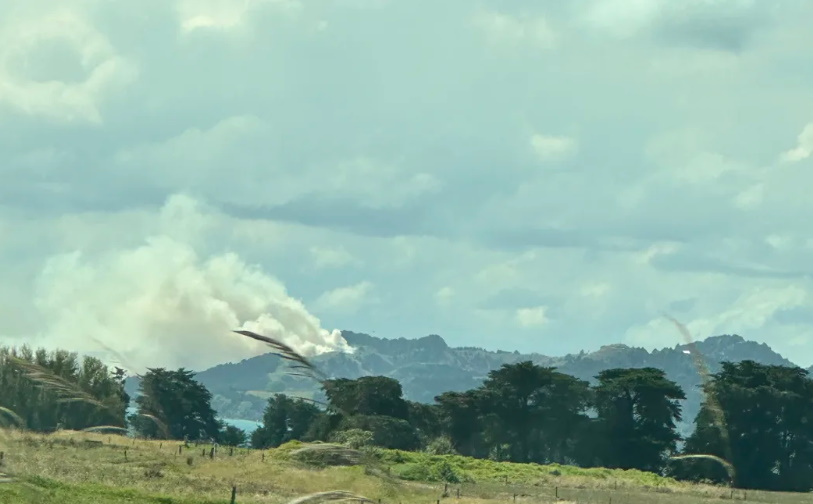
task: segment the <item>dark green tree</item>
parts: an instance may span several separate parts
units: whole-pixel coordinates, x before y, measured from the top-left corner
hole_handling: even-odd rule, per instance
[[[438,406],[441,425],[443,430],[450,439],[456,451],[464,456],[482,457],[488,454],[488,448],[484,445],[481,433],[483,425],[481,417],[483,400],[480,392],[476,390],[471,390],[464,392],[446,392],[436,397],[435,401]]]
[[[594,390],[597,419],[594,423],[595,457],[606,467],[641,470],[662,473],[680,438],[675,425],[681,418],[681,406],[679,401],[685,399],[685,393],[678,384],[666,378],[663,371],[653,368],[634,369],[611,369],[600,372],[597,377],[598,383]]]
[[[484,416],[485,435],[491,445],[508,449],[507,458],[516,462],[563,462],[570,460],[574,435],[581,424],[587,421],[586,411],[590,396],[588,383],[558,372],[554,368],[538,366],[530,361],[508,364],[490,372],[480,391],[481,412]]]
[[[161,368],[150,369],[142,378],[139,388],[140,395],[135,400],[138,407],[138,413],[130,417],[132,426],[140,436],[151,438],[161,438],[194,440],[219,438],[220,428],[211,405],[212,394],[201,384],[195,380],[193,372],[182,368],[174,371]]]
[[[706,398],[695,420],[696,430],[687,440],[684,452],[688,454],[708,454],[720,457],[731,463],[735,469],[733,482],[737,487],[790,491],[810,491],[813,486],[813,382],[805,370],[795,367],[764,365],[749,361],[735,363],[723,362],[721,371],[713,375],[706,388]],[[728,480],[729,476],[721,464],[708,460],[682,460],[674,465],[676,475],[696,479]]]
[[[35,431],[48,432],[58,428],[79,430],[95,426],[126,426],[125,414],[129,399],[123,388],[123,371],[112,371],[99,360],[92,357],[79,358],[77,354],[61,350],[48,351],[41,349],[34,351],[28,347],[17,348],[0,347],[0,406],[15,412],[23,421],[24,427]],[[0,421],[11,421],[4,417]]]
[[[225,425],[222,430],[220,437],[220,443],[227,446],[238,447],[245,446],[248,440],[248,435],[244,430],[232,425]]]
[[[305,439],[308,433],[314,426],[323,413],[317,406],[302,399],[293,399],[283,394],[277,394],[269,399],[264,413],[262,425],[252,433],[251,444],[253,448],[261,449],[278,446],[288,441]]]
[[[435,404],[427,404],[411,401],[407,401],[409,422],[415,429],[424,446],[436,438],[443,434],[443,427],[441,421],[441,412],[439,406]]]
[[[341,378],[323,382],[323,388],[331,410],[347,416],[360,415],[380,415],[407,420],[409,415],[409,409],[407,403],[404,399],[401,384],[395,379],[382,376],[366,376],[354,380]]]

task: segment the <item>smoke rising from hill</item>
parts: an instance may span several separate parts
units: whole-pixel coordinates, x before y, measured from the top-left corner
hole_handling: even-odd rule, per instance
[[[79,251],[53,256],[47,262],[39,277],[35,302],[45,321],[44,341],[49,345],[80,351],[107,354],[110,360],[139,372],[146,367],[184,367],[200,370],[218,363],[237,360],[268,352],[267,346],[232,333],[232,329],[243,328],[282,340],[307,356],[335,350],[351,351],[338,330],[327,331],[301,302],[289,296],[284,285],[274,277],[248,264],[234,253],[200,257],[190,239],[182,239],[177,223],[200,223],[205,220],[189,199],[175,197],[168,202],[161,216],[171,221],[164,228],[165,233],[148,237],[137,247],[112,249],[90,254]]]

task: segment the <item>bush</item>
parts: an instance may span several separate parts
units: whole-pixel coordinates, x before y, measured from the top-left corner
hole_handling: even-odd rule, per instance
[[[416,430],[407,421],[387,416],[371,416],[357,415],[343,419],[339,430],[346,430],[357,429],[371,432],[373,436],[372,444],[385,448],[405,450],[414,450],[419,448],[420,442]]]
[[[336,443],[342,444],[354,449],[360,449],[369,446],[373,444],[374,436],[372,432],[365,430],[355,428],[336,432],[332,437],[332,441]]]
[[[293,459],[299,462],[312,466],[318,467],[359,465],[362,461],[363,455],[361,452],[340,445],[322,444],[317,445],[311,445],[292,451],[290,454]]]
[[[434,455],[455,455],[457,453],[451,440],[448,436],[441,436],[431,441],[427,446],[425,450],[428,453]]]

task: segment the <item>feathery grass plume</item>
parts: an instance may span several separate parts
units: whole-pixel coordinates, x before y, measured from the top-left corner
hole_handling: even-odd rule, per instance
[[[328,501],[352,501],[369,504],[375,504],[373,500],[347,491],[326,491],[305,495],[291,500],[286,504],[315,504]]]
[[[106,433],[116,433],[127,434],[129,429],[117,426],[95,426],[93,427],[85,428],[80,432],[95,433],[99,432]]]
[[[110,410],[110,406],[104,404],[85,391],[78,385],[70,382],[42,367],[38,365],[10,355],[8,359],[11,364],[21,369],[26,377],[42,389],[50,391],[54,393],[58,396],[57,403],[83,402],[103,409]]]
[[[293,451],[290,453],[291,457],[303,463],[321,466],[360,465],[366,460],[363,452],[353,449],[343,445],[323,443],[321,444],[308,445]]]
[[[18,415],[12,410],[8,408],[0,406],[0,425],[7,423],[2,418],[7,418],[12,420],[19,428],[25,428],[25,421]]]
[[[136,416],[144,417],[152,421],[158,428],[161,432],[165,439],[171,439],[171,436],[168,427],[165,422],[153,415],[146,413],[137,413]]]
[[[233,332],[264,343],[274,349],[274,353],[280,357],[295,363],[291,367],[295,369],[302,369],[308,373],[304,375],[312,378],[319,382],[325,381],[326,377],[321,371],[303,356],[287,344],[269,337],[263,336],[248,330],[235,330]]]
[[[290,346],[275,339],[246,330],[234,330],[233,332],[267,344],[273,349],[273,353],[282,358],[296,363],[289,366],[292,370],[300,369],[306,372],[301,372],[291,371],[286,374],[292,376],[297,376],[311,379],[323,386],[328,377],[306,358],[300,354]],[[301,396],[289,396],[293,398],[302,400],[323,406],[329,406],[324,402],[314,399]]]
[[[706,454],[695,454],[672,457],[670,459],[679,460],[693,458],[701,458],[715,460],[724,465],[732,483],[735,478],[735,470],[733,465],[727,461],[732,459],[731,444],[724,412],[713,390],[709,385],[711,381],[711,374],[708,369],[705,360],[699,351],[687,327],[675,318],[666,315],[667,319],[671,321],[682,335],[687,345],[691,348],[690,353],[695,367],[703,382],[703,389],[706,395],[706,405],[713,416],[715,424],[721,435],[725,459],[714,455]]]
[[[728,474],[730,479],[733,481],[735,476],[735,469],[733,465],[726,460],[720,457],[714,455],[706,454],[687,454],[683,455],[678,455],[670,457],[671,460],[701,459],[713,460],[717,462],[723,466]]]
[[[98,345],[103,349],[112,355],[117,361],[128,369],[124,370],[127,371],[132,372],[134,377],[141,379],[144,376],[134,371],[137,368],[131,364],[124,356],[112,348],[102,342],[96,338],[91,336],[89,339]]]
[[[136,369],[123,355],[96,338],[90,336],[90,339],[117,359],[121,364],[127,367],[134,377],[143,380],[143,375],[132,370]],[[157,416],[146,413],[137,412],[134,416],[148,418],[157,426],[161,433],[166,439],[170,439],[171,437],[168,426]],[[165,415],[157,401],[152,401],[153,406],[160,411],[155,412],[159,415]],[[151,396],[148,392],[144,394],[147,398]],[[125,429],[123,429],[125,433],[130,432]]]

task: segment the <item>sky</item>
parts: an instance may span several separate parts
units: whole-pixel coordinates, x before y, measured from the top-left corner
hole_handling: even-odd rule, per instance
[[[264,348],[229,332],[243,327],[282,339],[307,353],[348,349],[338,329],[407,339],[438,333],[450,344],[558,355],[618,343],[653,349],[683,343],[667,315],[684,322],[696,339],[732,333],[767,344],[800,365],[813,365],[813,225],[813,50],[813,2],[805,0],[504,0],[500,1],[292,0],[5,0],[0,12],[0,343],[64,348],[106,356],[134,367],[181,366],[197,369],[262,353]]]

